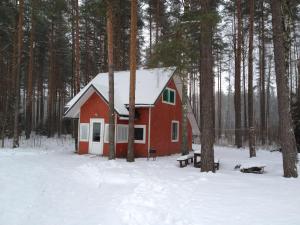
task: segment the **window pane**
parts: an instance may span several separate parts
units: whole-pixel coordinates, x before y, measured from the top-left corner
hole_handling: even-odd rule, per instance
[[[100,123],[99,123],[93,123],[93,142],[100,142],[101,125]]]
[[[171,103],[175,103],[175,92],[171,90],[170,89],[169,95],[170,93],[170,101]]]
[[[168,103],[169,99],[169,90],[167,89],[165,89],[163,93],[163,101],[167,101]]]
[[[178,138],[178,123],[172,123],[172,140],[177,140]]]
[[[134,131],[135,140],[143,140],[144,136],[144,129],[142,128],[135,128]]]

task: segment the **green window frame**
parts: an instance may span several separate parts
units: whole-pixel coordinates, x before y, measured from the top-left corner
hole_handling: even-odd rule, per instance
[[[163,91],[162,100],[163,102],[169,104],[175,105],[176,101],[176,93],[174,89],[167,88]]]

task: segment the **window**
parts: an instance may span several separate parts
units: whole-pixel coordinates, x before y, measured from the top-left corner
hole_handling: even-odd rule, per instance
[[[145,143],[145,138],[146,134],[145,129],[146,131],[146,125],[135,125],[134,132],[135,143]]]
[[[116,126],[116,143],[128,143],[128,125],[122,124],[120,124]],[[135,143],[145,143],[145,133],[146,125],[135,125],[134,131]],[[105,124],[105,132],[104,141],[105,143],[109,143],[109,124]]]
[[[127,143],[128,141],[128,125],[117,125],[117,143]]]
[[[87,123],[80,123],[80,141],[88,141],[89,131],[89,124]]]
[[[171,126],[171,138],[172,142],[178,142],[179,138],[179,122],[177,121],[172,121]]]
[[[92,141],[95,142],[100,142],[101,140],[101,123],[97,122],[93,122],[93,128]]]
[[[162,101],[165,103],[175,105],[176,99],[176,95],[174,94],[176,94],[175,90],[168,88],[166,88],[163,92],[163,97]]]

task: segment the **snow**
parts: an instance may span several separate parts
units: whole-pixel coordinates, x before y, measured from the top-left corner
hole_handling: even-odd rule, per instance
[[[165,86],[172,76],[175,71],[175,67],[170,67],[168,68],[142,69],[136,70],[136,92],[135,105],[153,105]],[[115,108],[118,113],[122,115],[128,115],[128,111],[125,106],[129,104],[129,93],[130,71],[118,71],[114,73],[114,80],[115,102]],[[100,73],[91,81],[72,99],[66,104],[67,108],[73,106],[86,91],[92,86],[108,101],[109,97],[108,88],[108,73]],[[66,115],[73,118],[76,115]]]
[[[258,151],[256,158],[249,158],[247,149],[241,150],[225,147],[215,147],[215,158],[220,159],[220,169],[215,173],[201,173],[191,164],[184,168],[179,168],[179,164],[176,160],[179,155],[174,155],[166,157],[158,157],[156,161],[139,158],[133,163],[127,163],[125,159],[110,161],[105,157],[73,154],[71,139],[54,139],[38,138],[34,141],[22,142],[20,148],[16,150],[8,149],[0,149],[0,224],[8,225],[142,225],[169,225],[210,225],[223,224],[238,225],[242,224],[279,225],[285,224],[292,225],[300,224],[299,208],[300,204],[300,180],[283,178],[281,153],[262,150]],[[245,174],[233,169],[235,165],[247,163],[266,165],[265,174]]]

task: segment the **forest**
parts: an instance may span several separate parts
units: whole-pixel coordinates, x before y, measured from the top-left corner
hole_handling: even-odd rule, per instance
[[[201,142],[203,159],[201,171],[214,171],[213,164],[214,160],[213,149],[214,144],[225,145],[233,145],[238,148],[249,147],[249,157],[255,157],[257,146],[271,146],[282,151],[284,171],[284,177],[297,177],[297,151],[300,147],[300,0],[139,0],[0,0],[0,136],[3,148],[5,138],[13,138],[13,148],[19,148],[19,137],[24,136],[29,139],[34,135],[42,135],[50,137],[72,134],[76,139],[78,127],[76,120],[64,119],[65,104],[99,73],[110,72],[110,109],[114,109],[112,88],[114,71],[130,71],[132,75],[130,97],[134,96],[134,71],[138,68],[151,68],[175,66],[179,72],[184,85],[183,110],[189,100],[202,135],[193,139]],[[134,121],[134,98],[130,98],[129,111],[129,147],[133,136],[132,129]],[[128,161],[134,161],[132,151],[128,151]],[[110,148],[113,148],[113,135],[110,135]],[[114,134],[114,127],[110,125],[110,133]]]

